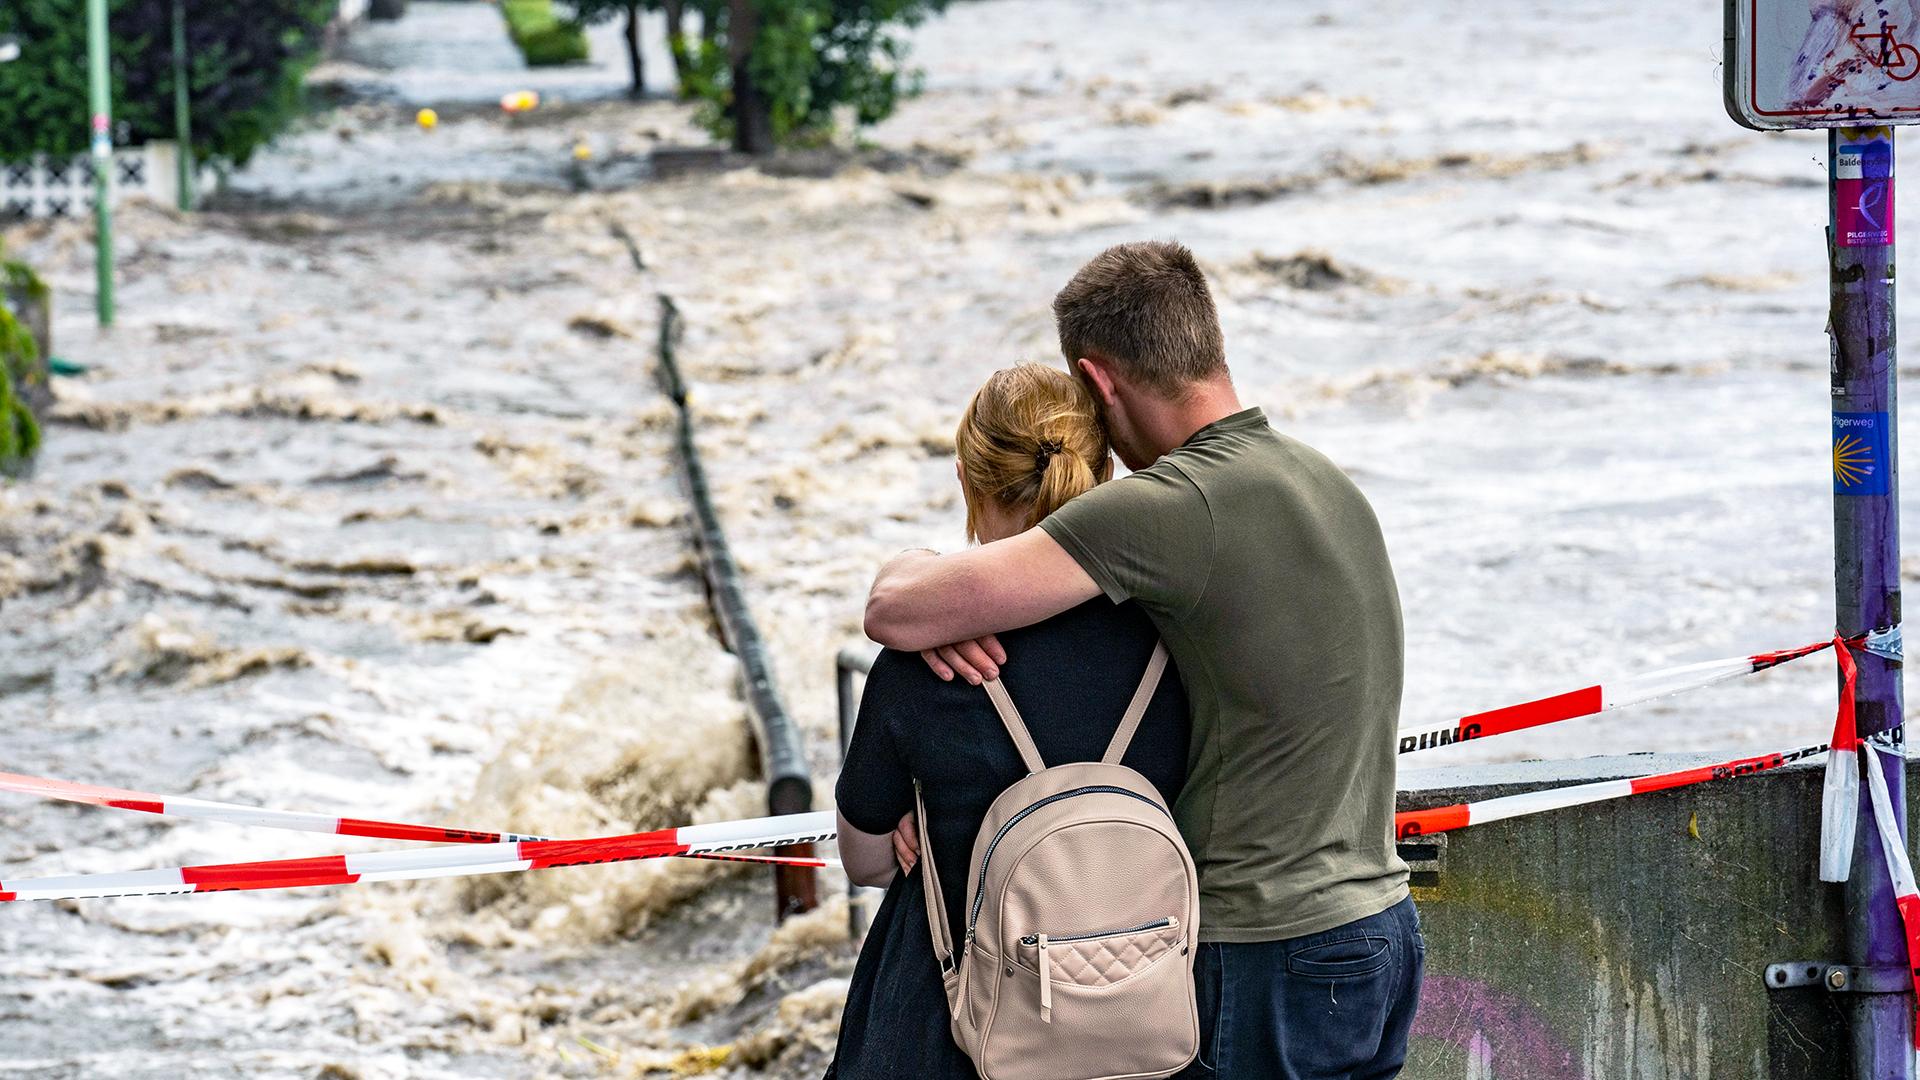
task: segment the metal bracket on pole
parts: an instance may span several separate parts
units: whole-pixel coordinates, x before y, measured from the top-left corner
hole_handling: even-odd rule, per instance
[[[1824,987],[1828,992],[1866,994],[1898,994],[1912,990],[1911,973],[1901,966],[1866,967],[1819,961],[1786,961],[1770,964],[1765,968],[1764,979],[1768,990],[1781,990],[1809,987]]]

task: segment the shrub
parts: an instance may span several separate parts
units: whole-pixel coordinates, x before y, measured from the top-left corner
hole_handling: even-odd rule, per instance
[[[529,66],[549,66],[585,61],[589,54],[588,44],[580,22],[559,17],[554,11],[552,0],[503,0],[502,9],[511,38],[519,48]]]
[[[247,0],[244,17],[237,17],[230,0],[185,0],[191,109],[196,158],[242,164],[301,110],[303,78],[317,58],[337,0]],[[38,152],[64,156],[86,152],[89,135],[85,0],[6,0],[0,3],[0,33],[19,36],[21,58],[0,67],[0,159],[16,160]],[[109,0],[113,104],[117,141],[132,143],[173,138],[172,0]]]
[[[0,303],[0,475],[20,475],[41,445],[41,433],[38,423],[22,394],[29,380],[44,377],[38,364],[38,345],[32,335],[4,303]],[[21,293],[31,298],[45,296],[45,286],[26,265],[0,259],[0,283],[17,286]]]

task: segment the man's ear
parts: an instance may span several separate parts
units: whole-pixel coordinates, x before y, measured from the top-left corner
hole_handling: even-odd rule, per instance
[[[1075,366],[1091,386],[1101,405],[1109,409],[1117,405],[1114,374],[1105,361],[1097,358],[1083,357],[1075,361]]]

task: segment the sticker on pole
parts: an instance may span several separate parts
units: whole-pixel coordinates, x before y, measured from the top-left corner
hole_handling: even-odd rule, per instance
[[[1725,0],[1724,98],[1729,115],[1741,125],[1764,130],[1920,123],[1920,5],[1859,0]]]
[[[1838,495],[1881,496],[1888,494],[1889,465],[1888,460],[1888,414],[1879,412],[1861,413],[1836,412],[1832,414],[1833,431],[1832,462],[1834,493]]]
[[[1893,244],[1893,148],[1886,128],[1862,129],[1876,132],[1884,137],[1840,143],[1832,157],[1832,176],[1834,243],[1839,247],[1884,247]]]

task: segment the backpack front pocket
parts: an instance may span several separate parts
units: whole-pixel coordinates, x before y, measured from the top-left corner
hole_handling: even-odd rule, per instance
[[[1031,934],[1019,939],[1019,960],[1022,966],[1041,978],[1043,1000],[1050,992],[1050,984],[1061,982],[1089,988],[1101,988],[1121,982],[1185,945],[1179,919],[1170,917],[1127,928],[1061,935]]]
[[[1181,920],[1171,917],[1121,928],[1054,935],[1035,933],[1016,939],[1009,993],[1001,995],[982,1071],[988,1077],[1106,1077],[1166,1075],[1190,1062],[1198,1045],[1191,972],[1182,958],[1189,948]],[[1113,1038],[1115,1018],[1133,1018],[1139,1026],[1129,1039]]]

